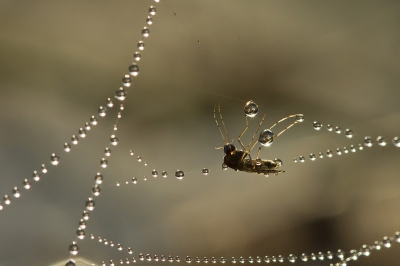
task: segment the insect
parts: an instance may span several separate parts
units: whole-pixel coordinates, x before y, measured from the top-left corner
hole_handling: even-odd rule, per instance
[[[246,121],[246,126],[239,136],[238,141],[242,149],[237,149],[235,145],[230,141],[229,134],[226,128],[221,112],[220,104],[218,107],[218,111],[220,119],[226,134],[226,140],[218,122],[216,112],[216,107],[214,107],[214,119],[224,142],[224,146],[215,149],[224,149],[224,162],[222,166],[223,170],[228,167],[236,171],[240,171],[265,175],[273,174],[277,175],[285,171],[277,169],[282,166],[282,161],[278,159],[271,160],[258,158],[262,147],[269,147],[277,137],[278,137],[284,132],[296,124],[304,121],[304,116],[301,114],[290,115],[281,119],[273,124],[269,129],[266,129],[261,132],[258,139],[255,142],[254,139],[266,116],[264,115],[246,148],[242,143],[241,139],[249,127],[248,117],[254,117],[258,112],[258,107],[256,103],[250,100],[245,105],[244,109]],[[290,118],[295,118],[295,121],[277,134],[275,135],[271,130],[274,126]],[[250,153],[258,142],[261,144],[258,150],[256,159],[252,159]]]

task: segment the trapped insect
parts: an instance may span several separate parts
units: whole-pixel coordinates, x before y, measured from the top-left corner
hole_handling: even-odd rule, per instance
[[[260,152],[262,147],[269,147],[278,136],[296,124],[304,121],[304,116],[301,114],[290,115],[281,119],[273,124],[269,129],[266,129],[261,132],[257,140],[252,143],[266,116],[264,115],[246,148],[242,143],[241,139],[249,127],[248,121],[248,117],[255,117],[258,112],[258,107],[256,103],[251,100],[245,104],[244,110],[246,121],[246,126],[239,136],[238,141],[242,149],[243,150],[237,149],[235,145],[231,141],[222,116],[220,105],[218,105],[218,111],[222,125],[223,125],[226,135],[226,140],[217,120],[215,106],[214,109],[214,119],[224,142],[224,146],[215,149],[224,149],[224,162],[222,166],[223,170],[228,167],[236,171],[240,171],[261,174],[267,176],[271,173],[277,175],[285,171],[277,169],[282,166],[282,161],[276,158],[273,160],[263,159],[259,158]],[[288,126],[276,135],[271,130],[273,127],[289,118],[295,118],[295,121]],[[250,153],[258,142],[261,144],[257,153],[256,159],[252,159]]]

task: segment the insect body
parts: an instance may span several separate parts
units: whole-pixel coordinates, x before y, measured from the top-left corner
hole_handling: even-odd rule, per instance
[[[242,150],[236,148],[234,144],[231,143],[219,106],[218,107],[219,116],[226,133],[227,140],[226,141],[216,117],[216,112],[214,107],[214,119],[224,141],[224,159],[223,168],[229,167],[234,170],[260,174],[267,176],[270,174],[276,174],[281,173],[285,171],[277,169],[282,165],[281,159],[268,160],[259,158],[260,153],[262,146],[267,147],[271,145],[275,139],[288,129],[297,123],[304,121],[303,115],[300,114],[287,116],[278,121],[270,127],[270,129],[263,130],[260,134],[259,138],[253,143],[255,137],[265,118],[265,114],[252,138],[246,147],[241,143],[241,138],[247,130],[249,126],[248,123],[248,117],[254,117],[258,111],[258,106],[252,101],[248,101],[245,106],[246,122],[246,127],[238,137],[238,141],[242,148]],[[296,117],[296,120],[276,135],[270,130],[275,126],[286,119]],[[262,145],[258,150],[256,159],[252,159],[250,153],[258,142]]]

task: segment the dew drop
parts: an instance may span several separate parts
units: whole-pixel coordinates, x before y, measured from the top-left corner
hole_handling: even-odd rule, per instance
[[[223,257],[221,257],[220,260],[221,263],[224,264],[226,263],[226,259]]]
[[[149,33],[149,29],[147,27],[143,27],[145,28],[142,30],[142,36],[144,37],[148,37],[150,32]]]
[[[115,135],[111,135],[110,139],[110,143],[115,146],[118,144],[118,139]]]
[[[137,158],[138,163],[139,162],[143,161],[142,160],[142,159],[139,155]]]
[[[100,189],[99,185],[96,185],[92,187],[92,192],[94,196],[99,196],[100,194]]]
[[[71,139],[71,143],[75,145],[77,145],[79,141],[79,139],[76,135],[72,135]]]
[[[394,146],[399,147],[400,147],[400,138],[396,136],[395,138],[394,136],[392,143],[393,141]]]
[[[120,185],[120,184],[117,180],[116,186],[119,187]]]
[[[137,76],[139,73],[139,67],[136,63],[132,63],[129,67],[128,69],[130,74],[133,76]]]
[[[117,117],[120,119],[122,116],[121,112],[118,112]]]
[[[106,150],[104,151],[105,155],[106,156],[110,156],[111,154],[111,149],[109,149],[108,147],[104,149]]]
[[[315,153],[314,155],[312,152],[312,155],[311,153],[309,157],[311,161],[315,161],[316,159]]]
[[[322,152],[319,152],[318,157],[322,159],[323,157],[324,159],[324,156]]]
[[[398,230],[395,234],[394,238],[393,238],[395,242],[400,243],[400,233]]]
[[[146,22],[148,25],[152,25],[153,21],[151,17],[149,15],[146,20]]]
[[[373,143],[373,141],[371,137],[370,136],[366,136],[364,139],[364,145],[367,147],[372,147]]]
[[[313,124],[313,128],[316,130],[320,130],[322,128],[322,124],[320,122],[316,121],[314,121]]]
[[[132,248],[129,247],[127,250],[127,251],[129,254],[133,254],[133,252]]]
[[[364,148],[362,144],[360,142],[358,145],[358,149],[361,150],[365,149]]]
[[[387,141],[386,140],[383,136],[379,136],[377,139],[378,145],[382,146],[386,146],[387,145]]]
[[[195,260],[196,263],[200,263],[201,261],[202,260],[198,257],[196,257]]]
[[[28,179],[24,179],[23,184],[24,188],[26,189],[30,189],[31,186],[29,180]]]
[[[347,138],[352,138],[353,136],[353,131],[350,129],[346,129],[345,134]]]
[[[202,174],[204,175],[208,175],[209,173],[209,169],[205,168],[202,169]]]
[[[382,245],[387,248],[390,248],[392,244],[392,240],[386,236],[385,236],[382,241]]]
[[[291,254],[288,256],[288,261],[292,263],[294,263],[296,261],[297,257],[295,255]]]
[[[102,168],[106,168],[108,164],[108,163],[107,159],[103,158],[102,158],[100,162],[100,164]]]
[[[377,250],[381,250],[381,243],[379,241],[375,241],[374,244],[374,249]]]
[[[102,106],[100,106],[98,110],[98,115],[101,117],[105,117],[107,112],[107,108],[106,108]]]
[[[83,239],[85,238],[85,231],[81,229],[78,229],[77,232],[77,238],[82,240]]]
[[[317,258],[315,254],[313,253],[311,253],[310,257],[312,260],[316,260]]]
[[[36,171],[34,171],[32,175],[34,181],[39,181],[40,180],[40,176],[38,172]]]
[[[169,262],[173,262],[173,257],[172,256],[168,256],[168,260]]]
[[[274,139],[274,135],[272,131],[270,129],[266,129],[262,131],[259,136],[259,140],[258,140],[261,145],[265,147],[268,147],[272,145]]]
[[[79,250],[79,248],[76,242],[74,240],[70,246],[69,245],[69,250],[71,255],[77,255]]]
[[[367,245],[363,245],[360,251],[362,254],[362,255],[367,256],[371,255],[370,254],[370,250],[368,246]]]
[[[332,125],[330,124],[327,125],[327,130],[330,131],[334,130],[333,129]]]
[[[131,79],[129,75],[124,75],[124,77],[122,79],[122,85],[126,87],[130,87],[131,85],[132,80]],[[134,57],[136,60],[135,56]]]
[[[222,165],[222,170],[227,170],[228,168],[228,167],[224,162]]]
[[[240,257],[239,260],[239,262],[243,264],[244,262],[245,264],[246,259],[244,257]]]
[[[328,251],[327,250],[326,257],[329,259],[333,259],[333,255],[332,252]]]
[[[349,152],[347,148],[348,147],[344,147],[343,150],[343,152],[347,154]]]
[[[86,209],[90,211],[93,211],[94,209],[95,204],[92,198],[89,197],[87,201],[86,202]]]
[[[55,166],[59,164],[60,160],[60,158],[54,153],[52,153],[51,158],[50,156],[51,164]]]
[[[166,261],[166,257],[163,255],[161,255],[161,261],[165,262]]]
[[[137,46],[139,50],[144,50],[145,46],[143,41],[139,41]]]
[[[153,260],[155,261],[159,261],[159,257],[156,255],[154,255]]]
[[[135,153],[131,150],[130,149],[129,153],[132,157],[134,154]]]
[[[89,218],[89,214],[85,209],[82,214],[82,219],[87,221],[88,219],[89,221],[90,216]]]
[[[282,263],[284,260],[284,258],[280,255],[279,255],[277,260]]]
[[[299,159],[300,162],[303,163],[305,162],[305,157],[304,156],[300,156]]]
[[[149,14],[153,16],[156,14],[156,8],[154,6],[150,6],[149,10]]]
[[[120,101],[124,101],[126,98],[127,94],[126,90],[122,87],[120,87],[115,93],[115,98],[119,100]]]
[[[298,163],[297,158],[295,158],[293,159],[294,163],[297,163],[297,161]]]
[[[16,187],[14,187],[12,192],[14,197],[17,198],[19,198],[21,195],[20,190]]]
[[[256,160],[255,158],[255,163],[258,167],[259,166],[262,164],[262,159],[261,158],[257,158]]]
[[[85,130],[90,130],[91,128],[89,123],[87,121],[85,124],[85,128],[84,126]]]
[[[102,184],[103,180],[103,177],[101,173],[99,171],[95,176],[95,183],[99,185]]]
[[[350,149],[352,152],[356,152],[357,150],[353,144],[352,146],[351,144]]]
[[[341,149],[339,148],[336,149],[336,154],[339,155],[343,154],[342,153]]]
[[[182,180],[184,176],[184,172],[182,170],[178,170],[175,172],[175,176],[178,180]]]
[[[345,254],[340,248],[337,253],[338,254],[336,254],[339,259],[344,259]]]
[[[185,259],[186,263],[191,263],[192,262],[192,258],[189,256],[188,255]]]
[[[295,121],[299,122],[300,123],[304,121],[304,116],[301,114],[299,114],[295,116]]]
[[[147,166],[147,164],[148,163],[144,162],[144,166]]]
[[[247,117],[255,117],[257,115],[258,111],[258,105],[254,102],[251,100],[246,103],[244,108],[244,112]]]
[[[159,176],[158,175],[158,172],[154,169],[152,172],[152,176],[155,177]]]
[[[134,176],[132,179],[132,183],[135,184],[137,184],[137,180]]]
[[[49,171],[48,170],[46,166],[44,165],[46,164],[42,164],[41,167],[41,172],[45,174]]]
[[[74,260],[70,259],[66,262],[65,266],[76,266],[76,264]]]
[[[121,244],[118,244],[117,247],[118,250],[121,251],[123,250],[123,248]]]
[[[302,253],[301,258],[302,261],[304,262],[308,261],[308,256],[304,253]]]
[[[114,105],[113,100],[112,102],[111,98],[108,98],[106,102],[107,107],[112,108]]]
[[[341,128],[337,126],[335,129],[335,132],[338,134],[342,133],[341,132]]]
[[[350,252],[350,256],[349,257],[353,260],[357,260],[358,259],[358,255],[356,250],[351,250]]]
[[[319,252],[317,256],[319,260],[324,260],[325,259],[325,255],[321,252]]]
[[[252,264],[253,262],[254,264],[254,260],[251,256],[248,258],[248,262]]]
[[[97,125],[98,122],[97,117],[93,116],[91,116],[90,120],[90,124],[94,126]]]

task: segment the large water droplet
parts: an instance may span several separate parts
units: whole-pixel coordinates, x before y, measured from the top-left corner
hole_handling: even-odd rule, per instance
[[[144,37],[148,37],[150,32],[148,28],[147,27],[144,27],[143,31],[142,29],[142,36]]]
[[[93,116],[91,116],[90,120],[90,124],[94,126],[97,125],[98,122],[97,117]]]
[[[101,117],[105,117],[107,113],[107,108],[106,108],[102,106],[100,106],[98,110],[98,115]]]
[[[130,74],[133,76],[137,76],[139,73],[139,67],[136,63],[132,63],[129,67],[128,69]]]
[[[69,244],[69,250],[71,255],[77,255],[79,250],[79,248],[76,242],[74,240],[70,246]]]
[[[88,198],[88,200],[86,202],[86,209],[90,211],[93,211],[95,206],[95,203],[92,198]]]
[[[149,14],[153,16],[156,14],[156,8],[154,6],[150,6],[149,10]]]
[[[111,135],[110,139],[110,143],[115,146],[118,144],[118,139],[115,135]]]
[[[209,173],[209,169],[205,168],[202,169],[202,174],[204,175],[208,175]]]
[[[322,128],[322,124],[320,122],[316,121],[314,121],[313,124],[313,128],[316,130],[320,130]]]
[[[103,158],[102,158],[100,162],[100,164],[102,168],[106,168],[108,164],[108,163],[107,159]]]
[[[251,100],[246,103],[244,108],[244,112],[247,117],[255,117],[257,115],[258,111],[258,105],[254,102]]]
[[[347,138],[352,138],[353,136],[353,131],[350,129],[346,129],[345,134]]]
[[[59,164],[60,160],[60,158],[54,153],[52,153],[51,158],[50,156],[51,164],[55,166]]]
[[[377,139],[378,145],[382,146],[386,146],[387,145],[387,141],[386,140],[383,136],[379,136]]]
[[[261,145],[265,147],[270,147],[268,146],[272,145],[274,137],[274,133],[269,129],[266,129],[262,131],[259,136],[259,140],[258,140]]]
[[[366,136],[364,139],[364,145],[368,147],[372,147],[373,143],[373,141],[371,137],[370,136]]]
[[[101,173],[99,171],[95,176],[95,183],[97,184],[101,184],[103,181],[103,177]]]
[[[300,123],[304,121],[304,115],[300,114],[299,114],[295,116],[295,120]]]
[[[181,170],[177,170],[175,173],[175,177],[180,180],[183,179],[184,175],[184,172]]]
[[[145,46],[143,41],[139,41],[137,46],[139,50],[144,50]]]

